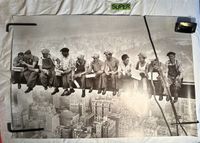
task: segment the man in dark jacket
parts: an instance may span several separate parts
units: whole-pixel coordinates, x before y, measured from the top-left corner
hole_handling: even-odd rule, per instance
[[[27,82],[27,87],[28,87],[26,91],[24,92],[27,93],[29,92],[32,91],[36,84],[38,77],[39,73],[39,69],[38,64],[39,58],[36,56],[32,55],[31,51],[29,50],[27,50],[24,54],[24,60],[20,63],[25,66],[24,72],[23,73],[25,78]]]
[[[24,65],[22,63],[22,62],[24,59],[24,53],[23,52],[19,52],[17,56],[14,58],[13,63],[13,67],[22,67],[23,69]],[[12,82],[15,83],[17,82],[18,84],[18,89],[22,88],[21,87],[21,81],[23,77],[23,72],[20,72],[19,77],[18,74],[14,71],[12,71],[11,75],[12,73]],[[17,77],[18,79],[16,82]]]
[[[60,60],[58,58],[54,57],[50,54],[50,50],[48,49],[44,49],[41,51],[43,56],[41,58],[41,63],[39,64],[40,68],[40,80],[45,89],[45,91],[48,87],[49,86],[53,86],[53,84],[55,80],[55,62],[57,62],[57,64],[60,64]]]

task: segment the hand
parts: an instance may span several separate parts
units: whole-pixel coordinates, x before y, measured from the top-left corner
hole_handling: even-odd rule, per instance
[[[81,73],[79,74],[75,74],[75,76],[76,78],[80,78],[82,74]]]
[[[48,70],[44,69],[42,69],[42,73],[43,72],[46,74],[48,74]]]
[[[181,82],[177,80],[176,79],[175,86],[180,88],[181,86]]]
[[[177,75],[176,80],[181,81],[181,79],[179,75],[178,77]]]
[[[99,75],[103,73],[103,71],[99,70],[101,71],[97,71],[96,74],[97,75]]]
[[[145,76],[146,75],[142,72],[141,71],[140,75],[143,79]]]
[[[127,75],[129,77],[131,77],[132,76],[130,72],[128,72]]]
[[[19,62],[24,65],[26,64],[26,62],[22,61]]]
[[[117,73],[115,71],[111,71],[110,74],[112,75]]]
[[[167,81],[170,86],[172,84],[172,80],[169,78],[168,77]]]
[[[66,70],[62,72],[64,73],[62,74],[65,74],[70,73],[68,72],[70,71]]]
[[[147,73],[146,77],[148,80],[149,77]]]
[[[39,69],[34,69],[35,72],[39,72]]]
[[[111,73],[109,72],[105,72],[105,73],[108,77]]]

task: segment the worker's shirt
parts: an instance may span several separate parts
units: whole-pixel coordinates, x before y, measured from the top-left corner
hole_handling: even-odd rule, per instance
[[[69,56],[67,57],[62,56],[61,61],[60,65],[61,63],[61,69],[64,70],[71,70],[71,69],[75,68],[75,64],[74,60],[70,57]]]
[[[172,63],[169,59],[166,63],[167,73],[167,77],[174,79],[178,76],[181,76],[182,77],[183,70],[182,65],[177,59],[175,62],[176,63]]]
[[[80,62],[78,59],[76,62],[76,68],[75,73],[78,73],[85,72],[87,67],[86,66],[86,61],[84,60]]]
[[[41,57],[39,63],[40,66],[44,69],[51,69],[55,67],[56,60],[59,59],[49,54],[49,56],[47,58]]]
[[[142,66],[140,62],[138,62],[136,66],[136,70],[138,70],[142,72],[142,73],[146,73],[147,69],[148,71],[148,65],[146,61],[143,66]]]
[[[102,71],[104,70],[104,65],[103,61],[99,60],[95,62],[93,61],[91,62],[90,67],[91,71],[96,72],[103,70]]]
[[[105,60],[105,69],[104,67],[105,72],[108,72],[113,71],[115,71],[113,72],[118,71],[119,61],[115,58],[113,57],[109,60]]]
[[[126,65],[122,62],[120,62],[118,70],[118,72],[123,74],[124,75],[128,74],[131,75],[132,68],[132,64],[130,62]]]
[[[23,67],[23,65],[19,62],[22,61],[23,61],[23,59],[18,57],[18,56],[14,58],[13,62],[13,66],[16,67]]]
[[[34,68],[38,68],[38,66],[39,58],[36,56],[32,55],[31,58],[25,58],[24,56],[24,62],[25,62],[30,65],[33,65],[34,61],[36,64]]]

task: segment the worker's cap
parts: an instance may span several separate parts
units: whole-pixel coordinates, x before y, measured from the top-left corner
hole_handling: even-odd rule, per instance
[[[146,59],[148,57],[143,53],[139,53],[138,56],[143,58]]]
[[[127,59],[128,58],[130,57],[126,54],[123,54],[121,57],[121,58],[123,61]]]
[[[105,55],[112,55],[112,52],[107,50],[107,51],[104,52]]]
[[[77,59],[84,59],[84,55],[81,54],[77,56]]]
[[[62,52],[69,52],[69,49],[67,48],[63,48],[59,51]]]
[[[50,52],[50,50],[48,49],[44,49],[40,52],[42,52],[42,54],[49,54]]]
[[[99,58],[99,54],[95,54],[91,57],[94,58]]]
[[[176,53],[175,52],[171,52],[171,51],[167,53],[167,56],[174,55],[175,57]]]
[[[24,54],[29,55],[32,53],[30,52],[32,51],[28,50],[24,52]]]

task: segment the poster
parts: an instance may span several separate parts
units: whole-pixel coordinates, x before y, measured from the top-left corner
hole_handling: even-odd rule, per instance
[[[192,51],[191,34],[174,33],[174,26],[176,21],[176,17],[147,17],[148,22],[157,53],[160,61],[155,60],[155,56],[148,36],[143,17],[139,16],[95,16],[77,15],[75,16],[15,16],[13,21],[17,22],[36,23],[38,26],[17,26],[13,28],[12,64],[11,69],[12,78],[11,81],[11,97],[12,125],[13,129],[32,129],[43,128],[43,131],[13,133],[13,137],[18,138],[105,138],[159,136],[182,136],[186,135],[197,136],[197,131],[196,124],[182,124],[180,123],[196,121],[196,115]],[[173,104],[177,113],[175,118],[172,106]],[[168,88],[172,96],[172,103],[170,102]],[[162,109],[164,116],[156,102],[157,100]],[[164,81],[162,80],[161,71],[163,76]],[[154,93],[153,86],[156,88]]]

